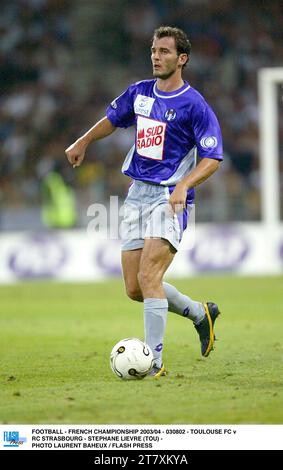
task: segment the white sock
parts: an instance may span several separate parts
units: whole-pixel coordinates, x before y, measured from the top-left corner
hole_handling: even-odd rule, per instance
[[[163,286],[168,302],[168,308],[170,312],[176,313],[182,316],[191,319],[197,325],[205,316],[205,312],[203,304],[199,302],[193,300],[189,297],[179,292],[175,287],[168,283],[163,282]]]
[[[148,344],[152,350],[155,361],[155,365],[158,367],[161,367],[162,361],[163,341],[166,325],[167,316],[168,310],[168,303],[167,299],[147,298],[144,301],[144,317],[145,339],[146,344]]]

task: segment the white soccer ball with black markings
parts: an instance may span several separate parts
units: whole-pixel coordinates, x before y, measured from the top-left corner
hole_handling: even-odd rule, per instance
[[[154,360],[152,351],[149,346],[142,341],[136,338],[127,338],[118,342],[113,348],[110,355],[110,365],[113,372],[121,379],[128,380],[143,379],[152,369]]]

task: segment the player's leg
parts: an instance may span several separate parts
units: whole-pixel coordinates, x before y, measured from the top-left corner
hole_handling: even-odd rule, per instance
[[[136,249],[132,250],[122,251],[121,259],[123,276],[124,280],[125,288],[127,294],[129,298],[136,301],[143,302],[143,296],[139,285],[138,276],[142,251],[142,249]]]
[[[215,336],[214,335],[214,324],[217,317],[220,313],[217,305],[212,302],[203,303],[193,300],[188,296],[181,293],[173,286],[170,284],[163,282],[163,286],[168,300],[168,307],[169,311],[174,312],[193,321],[195,327],[199,335],[201,346],[201,352],[204,357],[207,357],[213,348]]]
[[[178,291],[176,287],[166,282],[163,282],[163,286],[166,296],[168,300],[168,307],[170,312],[173,312],[183,317],[192,320],[196,324],[203,320],[205,316],[205,311],[203,303],[196,301],[192,299],[187,295],[185,295]]]
[[[214,337],[213,327],[215,320],[219,313],[218,307],[214,304],[210,302],[206,304],[193,300],[189,297],[179,292],[175,287],[163,281],[163,287],[168,303],[168,308],[170,312],[176,313],[185,318],[191,319],[200,337],[202,355],[207,356],[213,347]],[[122,265],[125,287],[127,295],[133,300],[143,302],[143,296],[138,279],[138,273],[140,269],[140,264],[142,249],[122,251]],[[211,316],[209,321],[207,313]]]
[[[168,301],[168,305],[169,311],[190,319],[197,325],[205,316],[205,311],[202,303],[193,300],[188,296],[181,293],[172,285],[166,282],[163,282],[163,288]],[[136,301],[142,302],[143,298],[138,279],[138,272],[139,272],[142,249],[136,249],[134,250],[122,251],[121,260],[124,283],[126,292],[129,298]]]
[[[216,319],[219,314],[219,310],[217,305],[211,302],[204,303],[193,300],[188,296],[181,293],[172,285],[164,282],[163,286],[168,302],[168,307],[169,311],[176,313],[188,319],[192,320],[200,338],[201,346],[201,352],[203,356],[207,357],[213,348],[214,338],[214,324]],[[165,214],[164,224],[161,224],[162,230],[164,230],[164,235],[161,235],[169,241],[174,248],[178,249],[183,232],[186,228],[189,220],[189,215],[193,207],[188,203],[186,209],[181,213],[177,217],[176,213],[173,218]]]
[[[162,354],[168,309],[168,302],[163,287],[163,278],[164,274],[174,258],[175,251],[168,241],[160,238],[146,238],[140,261],[140,268],[138,274],[138,279],[144,300],[144,313],[145,341],[152,349],[155,361],[156,376],[161,373],[163,373]]]
[[[189,319],[193,321],[195,325],[199,324],[205,317],[205,309],[203,303],[195,301],[188,296],[181,293],[176,289],[176,287],[166,282],[163,282],[163,287],[168,303],[168,307],[169,311]],[[134,250],[122,251],[121,261],[126,293],[130,299],[141,302],[143,301],[143,297],[138,280],[138,272],[139,272],[142,249],[138,249]]]
[[[124,233],[126,240],[123,245],[122,260],[123,273],[127,295],[133,300],[142,301],[143,297],[141,292],[137,275],[139,268],[141,253],[144,242],[140,228],[144,226],[140,222],[140,213],[135,208],[135,203],[142,201],[141,188],[137,188],[133,185],[126,201],[130,202],[129,210],[124,221]],[[167,299],[168,297],[169,310],[193,321],[200,337],[202,355],[207,356],[212,348],[214,339],[213,326],[216,318],[219,313],[218,307],[211,303],[205,304],[197,302],[182,294],[173,286],[165,282],[163,286]],[[177,218],[167,217],[166,213],[164,218],[158,214],[159,210],[153,210],[155,216],[151,219],[153,232],[159,227],[162,233],[157,236],[166,238],[177,250],[179,242],[176,238],[179,228],[175,226],[178,222]],[[150,188],[146,187],[144,192],[148,194]],[[151,191],[156,187],[150,187]],[[156,220],[156,212],[159,216]],[[162,209],[162,205],[157,207]]]

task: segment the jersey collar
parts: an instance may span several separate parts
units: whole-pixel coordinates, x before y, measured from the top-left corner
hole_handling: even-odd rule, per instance
[[[166,92],[162,91],[157,88],[157,80],[154,85],[153,91],[154,93],[157,97],[166,98],[173,98],[178,96],[182,94],[187,91],[190,87],[191,86],[187,83],[189,82],[184,81],[184,85],[180,88],[176,90],[170,92]]]

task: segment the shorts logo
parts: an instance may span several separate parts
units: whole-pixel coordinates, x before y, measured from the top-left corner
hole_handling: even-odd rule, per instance
[[[200,142],[200,144],[203,148],[208,149],[217,147],[218,143],[217,138],[214,136],[206,136],[208,137],[203,137]]]
[[[163,152],[165,136],[166,124],[162,122],[138,116],[137,123],[136,150],[140,156],[150,158],[150,159],[161,160],[163,159]]]
[[[145,116],[149,116],[155,99],[150,97],[138,94],[135,100],[134,104],[134,108],[135,114],[139,114]]]
[[[168,109],[165,114],[164,116],[167,121],[171,121],[175,119],[176,118],[176,114],[177,114],[175,110],[173,109]]]
[[[113,109],[117,109],[117,104],[116,100],[114,100],[111,102],[111,106]]]

